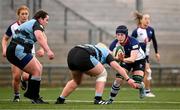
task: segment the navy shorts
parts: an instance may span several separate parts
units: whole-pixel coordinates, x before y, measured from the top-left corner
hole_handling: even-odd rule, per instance
[[[24,67],[30,62],[33,57],[34,56],[30,53],[26,53],[25,50],[26,50],[25,47],[21,46],[23,45],[15,44],[11,42],[8,47],[7,50],[6,54],[7,56],[8,61],[14,65],[18,67],[19,67],[22,71]]]

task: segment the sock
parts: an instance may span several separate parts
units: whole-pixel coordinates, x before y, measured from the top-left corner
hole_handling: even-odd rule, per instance
[[[150,89],[145,89],[145,93],[150,93]]]
[[[95,96],[95,98],[93,99],[97,100],[101,100],[102,98],[102,96]]]
[[[20,94],[21,93],[18,92],[14,93],[14,96],[20,96]]]
[[[115,80],[112,86],[109,99],[114,100],[116,96],[117,95],[119,90],[120,90],[120,84],[117,84]]]
[[[37,78],[33,77],[29,80],[28,87],[28,88],[25,94],[25,96],[31,99],[36,99],[40,97],[39,95],[40,89],[40,78]]]
[[[61,96],[58,98],[65,99],[65,97],[63,96]]]

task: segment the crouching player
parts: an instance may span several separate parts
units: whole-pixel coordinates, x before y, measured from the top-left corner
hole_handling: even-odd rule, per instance
[[[116,39],[112,42],[110,46],[110,50],[113,51],[114,48],[119,45],[123,46],[124,48],[125,53],[119,55],[119,60],[121,61],[120,65],[128,72],[130,72],[132,69],[132,78],[138,85],[139,83],[139,87],[136,88],[140,90],[139,91],[140,98],[143,98],[145,95],[144,89],[143,78],[145,66],[145,54],[139,45],[139,43],[135,38],[131,37],[128,36],[128,30],[126,26],[122,25],[120,26],[118,26],[116,30]],[[118,93],[119,89],[120,91],[120,87],[122,84],[124,79],[127,80],[120,74],[116,74],[116,78],[112,85],[111,91],[110,93],[110,97],[108,101],[107,100],[108,104],[111,104]]]
[[[68,96],[81,84],[83,77],[84,74],[91,76],[93,76],[97,78],[96,81],[95,93],[94,104],[104,104],[108,103],[106,101],[102,99],[103,92],[107,77],[107,73],[105,68],[103,65],[107,63],[108,64],[120,74],[123,76],[130,86],[135,88],[136,87],[136,83],[134,83],[134,80],[129,78],[124,69],[118,64],[110,53],[109,49],[103,44],[101,43],[96,44],[98,45],[92,45],[88,44],[80,45],[76,46],[69,51],[67,61],[69,69],[71,70],[72,78],[70,81],[68,81],[62,92],[60,95],[55,103],[56,104],[64,104],[65,102],[65,98]]]

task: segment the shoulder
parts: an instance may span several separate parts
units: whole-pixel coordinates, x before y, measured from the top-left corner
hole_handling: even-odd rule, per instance
[[[113,50],[118,42],[118,41],[119,40],[115,39],[110,43],[109,47],[110,51],[114,51]]]
[[[139,47],[139,42],[136,38],[130,37],[129,36],[130,45],[132,48],[133,49],[138,49]]]
[[[129,36],[129,40],[132,45],[136,45],[140,43],[139,42],[136,38],[132,37]]]
[[[129,40],[132,42],[138,42],[139,44],[139,41],[135,38],[131,36],[129,36]]]
[[[32,20],[33,23],[34,21],[33,30],[39,30],[44,31],[44,28],[37,20],[33,19]]]
[[[138,28],[137,26],[132,32],[135,33],[133,32],[137,32]]]
[[[14,22],[10,25],[9,26],[6,31],[5,34],[10,37],[12,36],[14,32],[19,26],[18,22],[16,22],[18,21]]]
[[[111,42],[113,43],[117,43],[118,41],[118,39],[115,39]]]
[[[117,38],[116,40],[115,38],[111,43],[110,45],[116,45],[118,42]]]
[[[154,31],[154,28],[150,26],[148,26],[147,29],[148,30]]]
[[[7,27],[10,28],[14,28],[19,27],[19,25],[17,21],[16,21],[12,23]]]

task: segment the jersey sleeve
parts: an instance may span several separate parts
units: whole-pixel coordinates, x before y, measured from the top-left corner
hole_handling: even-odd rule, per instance
[[[118,41],[117,39],[116,39],[112,41],[109,47],[109,50],[112,51],[113,51],[114,47],[115,48]]]
[[[33,31],[39,30],[43,32],[44,31],[44,27],[41,25],[36,21],[34,24],[33,29]]]
[[[135,29],[132,33],[132,35],[130,36],[137,38],[138,34],[137,36],[137,29]]]
[[[12,35],[11,24],[6,31],[6,33],[5,34],[9,37],[13,36]]]
[[[155,36],[155,32],[153,28],[152,30],[153,33],[152,38],[153,46],[156,54],[157,52],[158,54],[158,48],[157,41]]]
[[[107,58],[106,59],[107,64],[111,65],[110,64],[110,62],[115,61],[115,60],[111,54],[108,54]]]
[[[132,45],[132,50],[136,50],[140,48],[139,43],[135,38],[131,40],[133,41],[132,42],[131,47]]]

